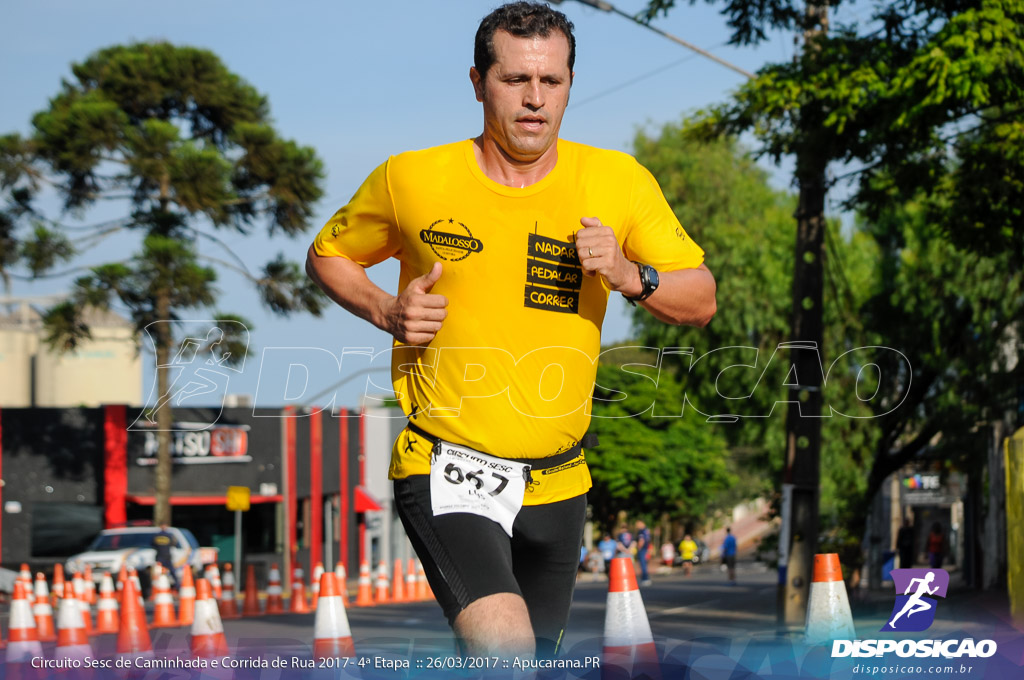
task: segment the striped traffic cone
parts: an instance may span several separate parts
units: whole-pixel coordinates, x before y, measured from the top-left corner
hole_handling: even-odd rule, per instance
[[[645,674],[652,680],[661,680],[660,665],[650,626],[638,587],[632,560],[626,556],[611,560],[605,623],[602,674],[610,676],[616,675],[619,669],[624,670],[631,679]]]
[[[372,583],[369,564],[364,561],[360,566],[357,595],[355,606],[362,607],[374,606],[372,594]]]
[[[32,609],[37,629],[37,635],[40,642],[51,642],[56,640],[56,632],[52,606],[45,576],[41,571],[36,576],[33,594],[35,599]]]
[[[145,607],[145,603],[140,578],[137,571],[133,568],[129,568],[127,580],[133,581],[132,582],[138,597],[136,598],[141,606]],[[122,600],[122,608],[124,604]]]
[[[29,586],[30,591],[33,583],[33,579],[31,569],[27,563],[22,563],[18,574],[16,580],[21,582],[27,586]]]
[[[417,584],[417,578],[415,568],[415,561],[412,557],[407,562],[407,569],[405,575],[405,589],[406,601],[413,602],[418,600],[416,584]]]
[[[115,581],[116,592],[115,594],[119,604],[123,604],[123,591],[124,585],[128,578],[128,572],[126,564],[122,563],[119,569],[117,577]]]
[[[195,605],[195,615],[191,630],[191,651],[193,656],[201,658],[217,658],[227,655],[229,652],[216,600],[212,596],[212,589],[207,580],[203,578],[196,581],[196,587],[197,595]]]
[[[196,594],[193,572],[191,567],[187,563],[183,568],[181,585],[179,589],[179,626],[189,626],[193,625]]]
[[[80,609],[86,634],[89,637],[94,636],[91,609],[85,599],[86,593],[84,582],[80,574],[76,572],[73,576],[72,585],[72,591]]]
[[[143,607],[139,604],[133,581],[127,580],[125,586],[125,597],[120,613],[119,627],[116,646],[116,653],[123,659],[133,659],[137,657],[150,658],[154,656]],[[167,583],[167,577],[164,573],[157,578],[164,580],[164,589],[169,597],[169,591],[166,587]],[[163,603],[163,597],[153,596],[158,603]],[[173,601],[170,609],[173,616]],[[129,660],[129,667],[133,663]]]
[[[290,613],[308,613],[309,610],[306,602],[304,582],[303,583],[304,573],[301,564],[297,563],[293,570],[291,586]]]
[[[36,677],[36,671],[32,666],[33,659],[42,658],[43,654],[42,645],[38,638],[35,619],[29,595],[29,591],[20,575],[14,582],[14,591],[9,613],[8,642],[6,650],[7,678],[27,678]]]
[[[282,594],[281,577],[278,565],[273,563],[268,574],[267,598],[265,614],[280,614],[284,612]]]
[[[394,560],[394,567],[392,573],[392,602],[397,603],[406,602],[405,583],[401,559]]]
[[[153,583],[153,597],[154,611],[153,628],[173,628],[179,625],[175,611],[174,598],[170,591],[170,581],[165,571],[161,570]]]
[[[221,595],[218,602],[220,615],[222,619],[235,619],[240,618],[237,605],[237,600],[235,596],[235,581],[232,563],[226,563],[224,570]]]
[[[805,643],[809,645],[817,645],[837,639],[855,639],[856,634],[851,611],[837,553],[815,554],[808,604],[805,632]]]
[[[94,656],[89,641],[84,621],[82,605],[75,597],[73,588],[66,585],[65,590],[65,595],[59,604],[57,618],[57,643],[54,658],[76,660],[81,663],[85,658]]]
[[[417,559],[417,600],[426,601],[432,599],[432,594],[429,587],[421,561]]]
[[[64,598],[65,582],[65,577],[63,565],[57,562],[54,566],[53,584],[51,591],[51,605],[56,607],[58,600]]]
[[[252,564],[247,564],[246,576],[242,616],[247,617],[259,616],[261,614],[258,593],[258,586],[255,575],[255,566]]]
[[[90,607],[96,604],[97,601],[95,584],[93,580],[92,567],[87,563],[83,572],[84,600]]]
[[[212,597],[217,601],[221,600],[222,592],[222,584],[220,572],[217,563],[212,563],[205,569],[204,577],[210,585]]]
[[[339,588],[340,596],[344,605],[347,607],[349,606],[349,600],[347,594],[347,573],[344,565],[340,560],[336,564],[334,571]]]
[[[119,632],[120,617],[118,604],[115,597],[113,580],[109,573],[103,575],[100,587],[95,630],[96,634],[111,634]]]
[[[310,584],[310,609],[316,610],[319,593],[321,577],[325,571],[322,562],[318,561],[314,567]]]
[[[378,570],[376,579],[375,594],[375,604],[384,604],[390,601],[387,570],[384,561],[381,561],[378,566]]]
[[[355,656],[355,652],[347,615],[339,593],[340,589],[334,572],[326,572],[321,575],[318,604],[315,616],[313,656],[317,660]]]

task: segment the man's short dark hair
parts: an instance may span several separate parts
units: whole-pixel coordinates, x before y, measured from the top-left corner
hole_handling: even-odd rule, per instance
[[[496,31],[500,30],[505,31],[516,37],[527,38],[537,36],[547,38],[553,29],[561,32],[569,42],[569,54],[568,65],[571,73],[573,69],[575,58],[575,39],[573,33],[573,25],[564,14],[540,3],[520,1],[501,5],[482,20],[475,36],[474,65],[482,78],[486,76],[487,72],[495,60],[493,38]]]

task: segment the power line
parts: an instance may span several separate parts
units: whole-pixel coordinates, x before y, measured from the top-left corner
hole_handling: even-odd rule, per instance
[[[634,78],[626,82],[621,83],[584,99],[581,101],[570,104],[570,109],[576,109],[586,104],[645,80],[693,59],[698,55],[691,54]]]
[[[750,79],[757,78],[754,74],[715,55],[710,52],[674,35],[645,22],[630,14],[620,10],[604,0],[575,0],[578,2],[605,12],[615,13],[676,43],[726,67]],[[563,0],[551,0],[556,4],[560,4]]]

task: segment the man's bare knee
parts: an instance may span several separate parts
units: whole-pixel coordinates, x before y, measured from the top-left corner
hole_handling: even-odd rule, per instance
[[[469,655],[491,655],[531,657],[535,654],[535,640],[526,605],[521,596],[511,593],[498,593],[481,598],[473,602],[457,615],[453,626],[455,634],[462,640],[463,652]]]

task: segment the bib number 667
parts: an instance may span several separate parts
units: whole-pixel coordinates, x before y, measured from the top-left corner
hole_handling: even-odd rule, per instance
[[[454,485],[460,485],[464,483],[470,483],[476,491],[482,490],[487,480],[482,469],[466,473],[457,465],[453,463],[448,463],[444,470],[444,477],[446,481]],[[490,476],[497,480],[497,486],[487,492],[491,496],[495,496],[499,494],[504,490],[508,483],[509,479],[495,472],[491,472]]]

